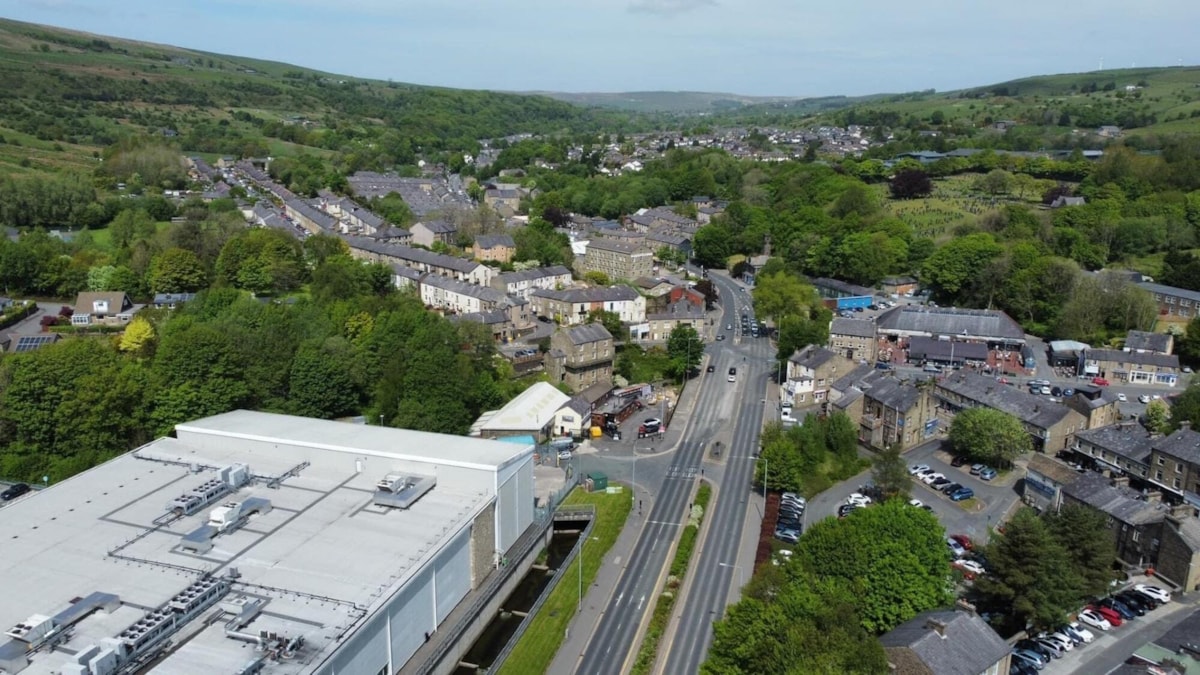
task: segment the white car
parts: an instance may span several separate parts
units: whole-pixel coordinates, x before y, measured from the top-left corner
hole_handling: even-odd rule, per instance
[[[977,576],[985,574],[985,568],[979,563],[973,560],[959,560],[954,563],[956,567]]]
[[[915,499],[909,499],[908,504],[916,508],[920,508],[924,506],[924,504],[921,500],[913,498]]]
[[[1152,597],[1164,604],[1171,602],[1171,597],[1170,593],[1159,587],[1146,584],[1135,584],[1134,589]]]
[[[909,475],[914,475],[926,473],[930,472],[932,468],[925,464],[919,464],[917,465],[913,465],[909,470]]]
[[[869,505],[872,503],[872,499],[865,495],[858,493],[853,493],[847,497],[846,504],[858,507],[864,507]]]
[[[1117,396],[1117,400],[1120,402],[1125,402],[1128,400],[1126,394],[1122,393],[1118,393]]]
[[[1095,635],[1089,630],[1077,622],[1072,622],[1067,625],[1074,632],[1083,640],[1084,644],[1089,644],[1095,639]]]
[[[927,484],[927,485],[931,484],[938,479],[945,478],[944,474],[937,472],[930,472],[932,473],[925,474],[920,477],[923,483]]]
[[[1038,639],[1051,641],[1058,646],[1061,651],[1065,652],[1073,650],[1074,644],[1070,638],[1060,633],[1054,632],[1056,633],[1043,633],[1038,636]]]
[[[1087,626],[1103,631],[1109,631],[1112,627],[1111,623],[1096,611],[1088,609],[1080,611],[1078,618],[1079,622]]]
[[[966,554],[965,548],[958,542],[951,538],[947,538],[946,542],[955,559],[960,558]]]
[[[1150,396],[1146,394],[1142,394],[1137,399],[1139,403],[1148,404],[1151,400]]]

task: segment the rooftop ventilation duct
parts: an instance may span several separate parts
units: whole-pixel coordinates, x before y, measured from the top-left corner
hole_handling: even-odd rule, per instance
[[[388,474],[377,483],[377,489],[375,493],[373,503],[378,506],[403,509],[409,508],[436,485],[436,477],[413,474]]]

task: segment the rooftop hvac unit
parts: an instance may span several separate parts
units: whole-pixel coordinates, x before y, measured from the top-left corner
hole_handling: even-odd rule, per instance
[[[413,474],[388,474],[377,483],[377,490],[374,497],[373,503],[378,506],[405,509],[410,507],[436,485],[436,477]]]

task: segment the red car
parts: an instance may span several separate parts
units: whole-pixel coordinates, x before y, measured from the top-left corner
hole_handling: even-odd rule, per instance
[[[1096,377],[1092,379],[1092,383],[1098,386],[1109,386],[1109,381],[1104,378],[1100,377]]]
[[[960,544],[965,549],[969,551],[973,550],[973,544],[970,538],[964,534],[951,535],[951,538]]]
[[[1120,626],[1122,623],[1122,618],[1119,613],[1111,609],[1094,605],[1090,605],[1089,608],[1104,617],[1114,627]]]

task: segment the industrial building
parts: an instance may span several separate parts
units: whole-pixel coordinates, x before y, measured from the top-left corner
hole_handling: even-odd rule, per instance
[[[169,675],[206,673],[393,674],[442,626],[448,614],[497,567],[534,521],[533,446],[248,411],[235,411],[175,426],[174,433],[0,509],[0,534],[5,546],[0,562],[0,627],[9,627],[0,642],[0,671],[27,675],[128,673],[148,670]]]

